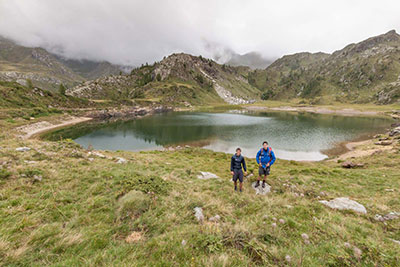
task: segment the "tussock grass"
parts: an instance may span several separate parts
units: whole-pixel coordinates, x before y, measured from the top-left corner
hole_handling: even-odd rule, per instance
[[[295,162],[278,160],[272,169],[272,175],[268,180],[274,192],[266,196],[256,196],[250,185],[254,178],[246,179],[243,193],[234,193],[229,171],[230,155],[197,148],[187,148],[175,151],[117,152],[101,151],[110,158],[95,158],[91,162],[87,152],[71,141],[50,142],[35,140],[20,141],[7,131],[0,140],[0,162],[7,162],[1,166],[0,193],[0,260],[3,265],[48,265],[67,266],[86,265],[107,266],[118,265],[149,266],[277,266],[292,265],[315,266],[398,266],[400,261],[400,247],[389,239],[400,239],[400,220],[380,222],[374,220],[374,215],[400,210],[399,190],[400,186],[400,151],[388,151],[357,160],[367,163],[363,169],[342,169],[337,162]],[[366,206],[368,214],[362,215],[347,211],[334,211],[320,204],[317,200],[334,198],[345,195]],[[209,171],[218,175],[220,179],[202,180],[195,178],[199,171]],[[194,217],[193,207],[202,207],[206,220],[200,224]],[[361,257],[357,259],[352,248],[346,248],[345,241],[362,250]],[[15,148],[22,145],[33,148],[27,152],[16,152]],[[133,233],[140,233],[140,237],[129,243],[125,239]],[[114,157],[124,157],[129,161],[125,164],[117,164]],[[222,217],[219,222],[209,222],[208,218],[218,214]],[[310,244],[306,244],[301,236],[304,232],[309,236]],[[39,174],[43,176],[42,181],[36,183],[32,177]],[[248,159],[249,169],[257,170],[255,163]],[[291,262],[284,260],[290,254]]]

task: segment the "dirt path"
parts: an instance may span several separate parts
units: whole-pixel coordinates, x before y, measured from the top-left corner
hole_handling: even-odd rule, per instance
[[[15,129],[22,134],[18,135],[23,139],[28,139],[33,137],[41,133],[63,127],[68,126],[87,121],[92,120],[92,118],[86,117],[69,117],[61,120],[60,123],[51,123],[47,121],[42,121],[18,127],[18,128]]]

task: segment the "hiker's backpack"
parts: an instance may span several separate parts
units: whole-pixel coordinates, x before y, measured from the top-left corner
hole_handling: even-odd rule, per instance
[[[271,154],[272,148],[270,147],[268,147],[268,155],[271,159]],[[260,149],[261,153],[261,156],[265,155],[264,154],[264,149],[262,148]]]

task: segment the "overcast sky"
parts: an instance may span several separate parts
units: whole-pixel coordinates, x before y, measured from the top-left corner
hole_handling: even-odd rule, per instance
[[[400,30],[400,0],[394,0],[306,0],[278,0],[272,1],[260,0],[102,0],[0,0],[0,34],[27,46],[40,46],[72,58],[82,58],[98,60],[107,60],[113,63],[138,65],[145,62],[152,62],[174,52],[183,52],[211,57],[216,53],[229,49],[241,54],[251,51],[258,51],[268,58],[304,51],[315,52],[333,52],[352,42],[357,42],[372,36],[387,32],[392,29]]]

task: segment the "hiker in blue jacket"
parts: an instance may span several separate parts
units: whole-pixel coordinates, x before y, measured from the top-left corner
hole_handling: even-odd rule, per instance
[[[268,142],[264,140],[263,145],[263,146],[258,152],[256,158],[256,160],[259,166],[259,176],[256,183],[255,187],[258,187],[260,184],[261,176],[263,176],[263,180],[262,187],[265,188],[266,177],[270,174],[270,167],[272,166],[276,159],[274,153],[271,148],[271,147],[268,146]]]
[[[234,190],[237,191],[237,180],[239,180],[239,189],[241,193],[243,189],[243,180],[244,174],[243,176],[242,166],[246,174],[247,174],[247,170],[245,160],[243,156],[241,154],[241,149],[237,147],[236,152],[232,157],[231,160],[231,173],[233,176],[232,180],[234,181]]]

